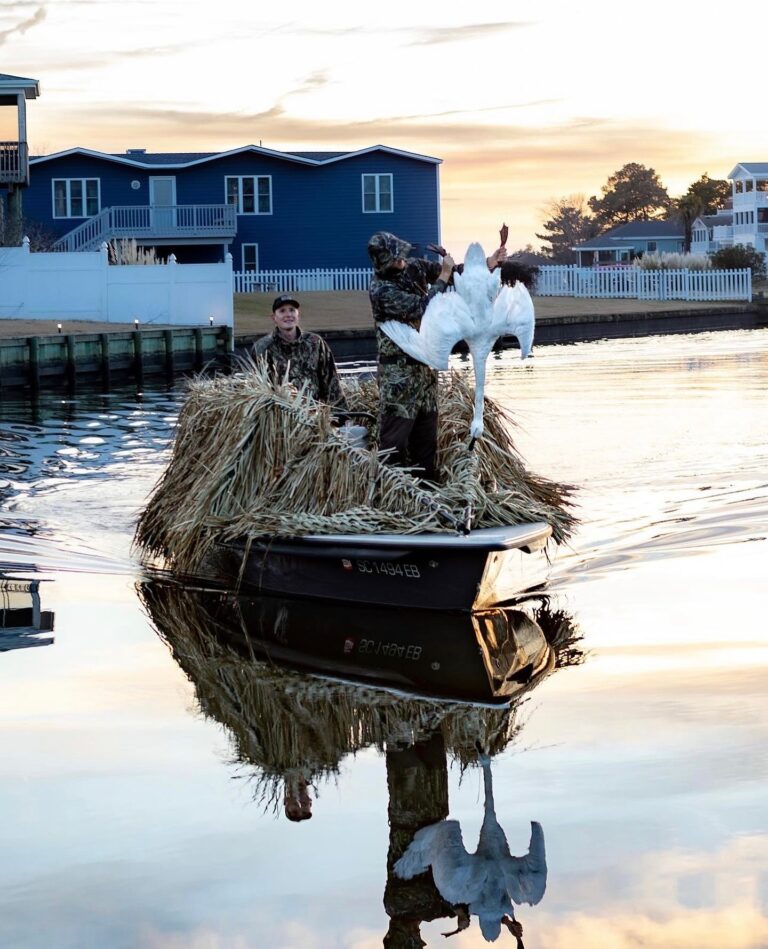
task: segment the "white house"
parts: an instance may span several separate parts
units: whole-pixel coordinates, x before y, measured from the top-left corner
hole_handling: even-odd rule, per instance
[[[693,238],[691,248],[692,253],[708,253],[738,244],[751,246],[764,254],[768,249],[768,162],[743,162],[736,165],[728,176],[732,184],[732,207],[718,210],[714,215],[701,216],[693,223]]]

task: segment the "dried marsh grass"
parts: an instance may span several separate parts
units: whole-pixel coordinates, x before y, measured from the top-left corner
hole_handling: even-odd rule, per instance
[[[313,401],[305,389],[271,381],[265,369],[251,362],[245,370],[234,375],[193,381],[179,418],[171,459],[138,522],[135,543],[147,557],[161,557],[170,568],[193,573],[216,540],[324,533],[350,533],[456,531],[471,509],[473,528],[543,521],[551,523],[556,542],[566,541],[576,522],[569,509],[574,488],[530,473],[513,447],[510,416],[491,399],[486,400],[484,436],[470,452],[467,444],[474,394],[462,377],[455,373],[441,377],[438,458],[443,483],[435,490],[428,490],[407,470],[385,465],[374,449],[353,448],[332,424],[330,406]],[[350,409],[377,414],[378,394],[375,382],[346,382],[345,391]]]

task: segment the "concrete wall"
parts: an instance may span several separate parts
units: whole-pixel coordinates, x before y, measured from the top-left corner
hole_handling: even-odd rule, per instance
[[[232,258],[228,255],[226,262],[211,264],[177,264],[173,262],[160,266],[112,266],[108,264],[106,250],[89,253],[31,253],[26,242],[21,248],[0,248],[0,318],[82,320],[128,323],[138,319],[142,326],[154,324],[181,325],[209,325],[211,316],[216,325],[233,325]]]

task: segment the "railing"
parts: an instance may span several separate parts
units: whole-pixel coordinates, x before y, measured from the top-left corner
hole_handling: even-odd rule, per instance
[[[26,142],[0,142],[0,183],[19,183],[27,181],[28,173],[28,147]]]
[[[232,240],[236,233],[236,210],[233,205],[181,205],[162,207],[140,206],[117,206],[104,209],[101,213],[89,219],[57,241],[54,246],[55,250],[70,251],[84,251],[96,249],[102,242],[121,238],[142,240],[184,238],[220,238],[224,240]]]
[[[233,273],[233,289],[235,293],[278,292],[289,292],[367,290],[373,274],[370,268],[327,268],[308,270],[267,270]]]
[[[719,300],[752,300],[751,269],[731,270],[647,270],[636,267],[609,270],[571,266],[541,266],[537,280],[537,293],[541,296],[562,296],[592,298],[626,298],[650,300],[685,300],[696,301]]]

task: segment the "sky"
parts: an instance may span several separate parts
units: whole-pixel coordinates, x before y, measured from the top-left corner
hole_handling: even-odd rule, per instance
[[[42,96],[28,107],[28,138],[34,155],[80,146],[99,150],[214,151],[254,144],[285,151],[308,149],[349,150],[380,144],[441,158],[442,243],[457,257],[472,239],[491,246],[503,221],[510,226],[509,250],[538,243],[548,204],[564,196],[599,194],[608,177],[629,161],[654,168],[673,197],[703,174],[724,179],[738,161],[768,161],[764,58],[750,51],[749,38],[763,35],[768,22],[765,0],[744,0],[736,7],[711,16],[700,3],[651,0],[634,6],[591,0],[578,4],[561,0],[477,6],[451,0],[435,5],[360,4],[299,0],[289,5],[220,0],[216,4],[179,0],[0,0],[0,72],[39,79]]]

